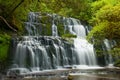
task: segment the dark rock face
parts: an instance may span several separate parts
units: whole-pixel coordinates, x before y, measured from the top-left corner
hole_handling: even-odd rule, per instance
[[[62,39],[58,37],[59,38],[50,37],[46,36],[42,37],[44,36],[35,37],[37,36],[26,37],[28,36],[23,36],[21,40],[20,38],[17,42],[17,47],[15,43],[16,49],[15,54],[16,52],[13,62],[13,64],[16,64],[18,68],[19,67],[24,67],[28,68],[37,67],[41,69],[39,70],[48,69],[54,69],[58,67],[58,66],[62,66],[69,65],[74,63],[72,59],[73,52],[72,47],[73,49],[73,44],[68,43],[66,40],[62,40]]]

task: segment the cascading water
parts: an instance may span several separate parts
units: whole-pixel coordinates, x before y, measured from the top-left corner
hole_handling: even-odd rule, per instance
[[[77,35],[77,38],[74,38],[74,43],[72,44],[65,40],[64,40],[60,37],[55,37],[59,35],[58,34],[57,26],[54,22],[54,18],[51,22],[52,36],[41,36],[41,27],[46,26],[41,23],[41,17],[40,13],[35,13],[31,12],[29,15],[29,17],[28,22],[25,22],[26,26],[26,31],[28,32],[28,36],[23,36],[15,41],[17,42],[17,46],[14,59],[13,62],[13,64],[17,65],[17,67],[22,67],[31,69],[32,71],[36,71],[50,69],[56,69],[56,68],[69,66],[80,65],[95,66],[97,65],[96,58],[94,52],[93,45],[89,43],[88,42],[85,38],[86,36],[86,31],[84,26],[82,25],[81,24],[79,20],[71,18],[63,18],[63,23],[66,29],[68,29],[71,34]]]
[[[55,15],[53,13],[53,17],[52,26],[52,36],[57,37],[58,35],[58,31],[57,27],[54,22]]]
[[[52,29],[52,36],[56,36],[57,38],[58,34],[57,27],[54,23],[54,22],[53,20]]]
[[[94,52],[93,45],[91,44],[85,39],[86,35],[86,31],[84,26],[82,25],[81,25],[80,21],[76,19],[70,18],[70,20],[72,23],[73,24],[68,24],[68,27],[70,28],[68,28],[71,34],[72,33],[77,35],[77,38],[74,39],[74,49],[76,53],[79,60],[79,64],[82,65],[87,65],[91,66],[95,65],[93,66],[97,65],[96,58]]]
[[[107,51],[104,51],[109,55],[105,56],[106,60],[105,60],[107,65],[111,67],[113,66],[113,58],[111,52],[112,46],[113,48],[116,44],[117,43],[113,40],[111,40],[105,39],[104,42],[105,48],[103,49]],[[107,58],[108,58],[108,59],[107,60]]]

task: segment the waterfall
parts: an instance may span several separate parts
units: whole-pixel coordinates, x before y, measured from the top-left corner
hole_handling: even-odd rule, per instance
[[[74,48],[78,57],[79,61],[79,64],[82,65],[87,65],[91,66],[95,65],[93,66],[97,65],[96,58],[94,53],[94,49],[92,44],[91,44],[85,39],[86,35],[86,31],[84,26],[80,23],[80,21],[76,19],[70,18],[72,22],[72,25],[71,24],[67,26],[70,27],[71,25],[73,28],[68,30],[71,32],[72,32],[72,33],[77,35],[77,38],[74,39],[74,44],[75,48]]]
[[[54,23],[53,21],[52,28],[52,36],[56,36],[57,38],[58,34],[57,27]]]
[[[95,67],[96,63],[96,59],[94,54],[93,45],[92,45],[89,43],[84,39],[82,39],[78,38],[74,40],[75,52],[76,50],[79,60],[79,64],[85,65],[89,65],[93,66],[94,65]]]
[[[68,41],[61,38],[62,37],[56,37],[58,36],[58,32],[57,25],[55,22],[56,18],[56,14],[54,17],[50,15],[48,16],[53,19],[50,20],[52,20],[50,26],[51,24],[51,30],[52,36],[42,36],[42,33],[41,35],[44,26],[48,24],[43,25],[42,17],[40,13],[38,13],[30,12],[28,18],[28,22],[25,22],[26,32],[29,33],[25,35],[27,36],[21,36],[21,37],[17,39],[17,46],[15,52],[14,61],[13,59],[13,64],[16,65],[21,68],[21,67],[28,68],[32,71],[37,71],[51,69],[64,68],[64,67],[77,65],[96,66],[97,64],[95,55],[93,45],[88,42],[85,37],[86,37],[86,31],[88,31],[85,26],[81,24],[79,20],[72,18],[63,18],[62,23],[65,29],[64,33],[67,30],[72,34],[77,36],[78,37],[70,40],[73,40],[73,43],[68,42]]]
[[[113,46],[114,47],[116,44],[117,43],[113,40],[104,39],[104,42],[103,40],[105,47],[104,51],[105,49],[106,51],[105,52],[109,55],[105,56],[106,60],[105,60],[107,65],[109,66],[113,66],[113,59],[111,50]],[[108,59],[107,60],[107,58],[108,58]]]

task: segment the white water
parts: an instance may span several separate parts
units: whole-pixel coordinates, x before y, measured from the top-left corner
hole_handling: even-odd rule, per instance
[[[92,44],[88,43],[86,39],[78,38],[77,38],[73,40],[75,41],[74,42],[75,50],[77,54],[79,59],[79,63],[83,65],[88,65],[92,66],[95,65],[93,66],[97,65],[96,62],[96,58],[94,53],[93,46]]]
[[[109,66],[107,67],[114,67],[113,64],[113,59],[111,50],[114,45],[116,45],[114,41],[111,41],[107,39],[104,40],[105,47],[107,51],[106,53],[109,55],[104,57],[108,58],[107,57],[109,58],[105,60],[107,65]]]
[[[71,18],[71,20],[73,24],[74,25],[68,25],[70,33],[75,34],[76,34],[77,38],[74,39],[74,46],[75,48],[74,49],[76,53],[79,60],[80,61],[78,61],[80,65],[97,66],[95,65],[97,65],[96,58],[94,51],[93,45],[88,42],[85,37],[86,37],[86,33],[85,28],[84,26],[80,24],[80,22],[76,19]]]
[[[57,37],[58,36],[58,32],[57,27],[53,22],[52,27],[52,36]]]

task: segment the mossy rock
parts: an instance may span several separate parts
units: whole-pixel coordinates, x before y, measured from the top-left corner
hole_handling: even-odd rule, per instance
[[[120,67],[120,59],[118,60],[113,64],[115,65],[113,66]]]
[[[64,34],[63,33],[62,38],[76,38],[78,36],[71,34]]]

